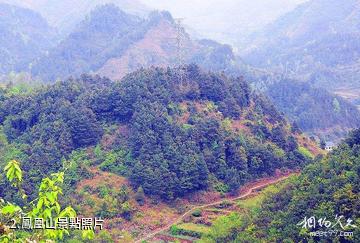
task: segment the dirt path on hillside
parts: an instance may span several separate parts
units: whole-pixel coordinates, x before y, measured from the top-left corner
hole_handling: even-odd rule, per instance
[[[148,240],[152,238],[158,234],[169,229],[172,225],[180,223],[187,216],[197,209],[202,209],[208,207],[215,206],[222,203],[226,201],[230,201],[230,202],[245,198],[246,197],[250,195],[256,190],[266,187],[273,184],[277,183],[286,179],[292,175],[296,174],[297,173],[293,173],[291,174],[279,176],[273,179],[265,181],[258,182],[258,181],[253,183],[252,185],[250,184],[244,192],[240,193],[240,195],[232,198],[225,198],[215,202],[202,205],[196,206],[186,212],[180,216],[175,220],[163,227],[149,234],[148,234],[142,238],[135,241],[137,243]]]

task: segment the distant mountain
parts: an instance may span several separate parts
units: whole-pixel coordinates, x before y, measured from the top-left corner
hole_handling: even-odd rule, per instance
[[[326,0],[312,0],[298,6],[296,9],[283,16],[260,32],[248,39],[248,48],[243,51],[242,56],[246,61],[255,66],[277,70],[284,73],[288,76],[310,82],[319,87],[324,87],[333,92],[341,89],[345,97],[344,88],[349,91],[351,89],[360,87],[360,2],[356,0],[330,1]]]
[[[147,195],[157,195],[170,200],[220,184],[223,192],[233,192],[246,182],[267,175],[273,175],[278,168],[291,169],[300,168],[309,162],[305,147],[311,148],[311,144],[303,145],[298,141],[300,134],[291,127],[271,103],[261,95],[252,92],[245,80],[201,70],[197,65],[190,65],[183,68],[183,79],[179,77],[177,68],[153,68],[139,70],[128,75],[119,82],[96,76],[83,75],[77,79],[70,79],[52,84],[25,95],[7,95],[8,90],[2,90],[2,99],[0,99],[0,123],[5,128],[1,131],[2,136],[9,141],[9,146],[23,145],[17,150],[24,158],[23,163],[30,172],[31,182],[40,180],[39,174],[52,172],[62,166],[63,160],[76,151],[92,151],[91,147],[95,145],[103,152],[108,149],[113,152],[114,160],[104,160],[94,156],[94,163],[104,170],[122,174],[129,178],[134,187],[142,186]],[[77,176],[78,170],[66,170],[75,173],[74,181],[82,181],[82,175]],[[10,190],[3,190],[0,186],[0,196],[2,197]],[[0,149],[12,151],[3,145]],[[1,176],[0,185],[5,185]],[[26,177],[26,184],[28,189],[29,185]]]
[[[99,5],[107,4],[108,3],[112,3],[119,7],[123,10],[130,13],[143,16],[147,14],[150,10],[146,6],[140,2],[136,0],[78,0],[74,1],[68,0],[55,1],[51,0],[0,0],[0,4],[2,2],[24,7],[31,9],[38,12],[47,19],[50,25],[59,29],[61,33],[66,34],[72,31],[76,26],[79,23],[93,10]]]
[[[292,80],[283,80],[270,86],[266,92],[277,108],[278,109],[286,114],[289,120],[294,121],[302,130],[319,136],[329,141],[337,141],[341,138],[346,136],[348,131],[360,126],[360,114],[357,108],[342,98],[334,95],[324,89],[312,87],[309,83],[300,82]]]
[[[308,0],[246,0],[226,0],[218,1],[214,0],[204,1],[170,1],[148,0],[141,0],[154,9],[162,9],[170,11],[174,16],[178,16],[184,18],[184,24],[191,27],[202,38],[207,38],[215,40],[221,43],[226,43],[238,48],[243,48],[242,43],[246,36],[262,28],[284,14],[292,10],[299,4]]]
[[[229,70],[236,67],[236,59],[230,47],[226,45],[221,45],[213,41],[205,40],[200,41],[192,40],[184,29],[179,29],[169,12],[152,12],[148,18],[141,18],[124,12],[111,3],[97,8],[64,40],[56,47],[49,51],[49,55],[44,55],[33,67],[32,71],[33,75],[41,77],[45,80],[51,81],[57,78],[64,78],[70,75],[78,76],[85,72],[97,73],[115,79],[120,79],[126,74],[142,67],[157,66],[170,66],[179,64],[179,54],[183,57],[184,63],[195,62],[212,70]],[[181,47],[179,50],[177,37],[180,30],[181,34]]]
[[[327,134],[339,134],[341,130],[347,130],[359,126],[358,120],[359,114],[356,110],[354,105],[360,105],[360,2],[356,0],[333,1],[323,0],[311,0],[300,5],[292,11],[284,15],[261,31],[254,34],[247,39],[247,48],[242,49],[241,57],[246,62],[262,71],[256,74],[259,78],[254,81],[256,86],[268,91],[273,100],[287,116],[298,121],[303,129],[312,132],[316,131]],[[337,113],[330,108],[335,95],[339,95],[345,99],[336,98],[341,103],[342,111]],[[291,79],[309,83],[292,83]],[[266,72],[278,74],[272,77]],[[278,84],[279,80],[286,80]],[[325,92],[323,88],[330,92]]]
[[[272,76],[269,70],[252,68],[246,69],[246,65],[233,52],[231,46],[223,45],[211,40],[198,40],[191,38],[184,28],[180,28],[169,12],[162,12],[154,11],[145,18],[126,13],[113,4],[107,4],[96,8],[63,40],[54,47],[45,52],[34,54],[33,58],[23,60],[25,64],[19,71],[27,71],[29,66],[34,78],[39,78],[47,82],[52,82],[58,79],[64,79],[70,76],[78,77],[83,73],[93,73],[108,77],[114,80],[120,80],[127,74],[136,70],[152,66],[171,67],[177,66],[181,63],[187,64],[195,63],[207,70],[216,71],[223,71],[228,74],[236,76],[245,76],[258,89],[267,92],[289,119],[296,121],[303,130],[320,136],[331,135],[341,136],[346,131],[359,125],[357,118],[359,114],[353,106],[341,99],[341,113],[335,113],[330,103],[324,104],[316,98],[318,91],[310,86],[305,90],[301,86],[289,84],[295,92],[305,92],[292,97],[272,96],[280,91],[282,86],[275,85],[279,80],[283,80],[282,76]],[[324,91],[322,95],[328,100],[334,100],[334,95]],[[282,99],[292,98],[284,103]],[[316,120],[317,126],[313,125]]]
[[[0,4],[0,57],[1,55],[0,64],[0,73],[5,74],[14,71],[16,72],[28,69],[29,65],[31,65],[32,60],[46,52],[54,43],[53,41],[56,34],[55,32],[39,14],[31,10],[13,6],[6,4]]]
[[[106,5],[91,13],[90,17],[84,20],[75,32],[71,33],[66,39],[61,42],[53,49],[49,51],[48,55],[44,55],[34,66],[32,70],[32,74],[41,76],[45,80],[59,78],[63,78],[72,75],[79,75],[82,73],[95,71],[101,67],[107,60],[117,54],[124,52],[134,39],[141,38],[142,35],[135,35],[139,32],[133,30],[142,24],[142,20],[137,17],[127,14],[114,6]]]
[[[347,132],[360,126],[360,112],[355,105],[348,100],[321,87],[317,87],[308,82],[289,78],[285,74],[273,71],[263,68],[256,68],[249,66],[241,73],[247,80],[251,80],[253,88],[261,91],[269,97],[275,105],[279,111],[283,112],[289,120],[296,123],[301,130],[312,136],[313,135],[327,140],[338,141],[348,134]],[[351,95],[359,94],[356,89],[352,91]]]
[[[126,51],[122,55],[108,60],[98,72],[100,74],[115,79],[120,79],[127,73],[134,71],[142,67],[157,66],[165,67],[170,66],[176,66],[180,64],[181,59],[183,63],[195,63],[209,70],[218,71],[233,71],[237,69],[237,61],[231,47],[227,45],[223,45],[211,40],[195,40],[190,37],[183,28],[179,29],[171,15],[167,12],[152,12],[149,17],[145,22],[145,31],[142,38],[132,43]],[[180,43],[178,44],[179,31],[182,33]],[[239,66],[243,65],[240,62]]]
[[[281,109],[292,121],[296,121],[305,132],[314,133],[319,136],[341,137],[348,130],[359,125],[357,118],[359,114],[351,104],[341,99],[341,113],[335,113],[331,103],[324,104],[320,100],[318,105],[316,96],[319,92],[310,86],[304,89],[297,85],[291,85],[293,92],[305,92],[292,97],[290,101],[283,103],[284,98],[273,94],[281,91],[281,87],[275,84],[284,77],[269,75],[268,71],[251,68],[247,70],[241,59],[234,54],[230,46],[220,44],[211,40],[195,40],[183,29],[176,24],[170,13],[153,11],[147,18],[141,18],[124,12],[114,5],[105,5],[97,8],[64,40],[35,63],[32,68],[32,74],[41,78],[46,81],[51,82],[57,79],[63,79],[69,76],[79,76],[83,73],[95,73],[116,80],[122,79],[125,75],[138,69],[153,66],[167,67],[172,66],[178,66],[182,58],[184,63],[195,63],[208,70],[217,71],[223,71],[229,74],[237,76],[242,75],[252,82],[255,87],[270,94],[274,103],[285,109]],[[322,95],[328,100],[333,100],[334,96],[323,90]],[[180,47],[177,39],[181,32]]]

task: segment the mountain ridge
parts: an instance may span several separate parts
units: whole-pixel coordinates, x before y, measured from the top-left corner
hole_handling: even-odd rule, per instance
[[[7,73],[13,71],[18,72],[28,68],[29,65],[34,59],[43,54],[55,44],[53,42],[57,32],[47,24],[46,20],[41,17],[41,15],[31,10],[6,4],[0,4],[0,30],[2,34],[2,38],[0,40],[0,53],[2,57],[0,61],[0,73]]]
[[[0,2],[6,3],[23,7],[28,8],[40,13],[48,21],[50,25],[58,29],[61,34],[64,37],[74,29],[90,12],[96,8],[96,6],[112,3],[122,8],[126,12],[137,15],[144,16],[151,10],[147,6],[136,0],[90,0],[79,0],[75,1],[67,0],[58,1],[40,0],[0,0]]]
[[[251,64],[261,67],[276,70],[285,73],[292,78],[310,82],[314,86],[326,88],[328,91],[333,92],[337,89],[345,86],[349,88],[358,88],[359,86],[360,71],[357,67],[360,59],[360,34],[359,30],[360,20],[360,13],[355,10],[360,8],[360,2],[356,0],[335,1],[313,0],[300,5],[293,11],[286,14],[273,23],[269,25],[262,31],[249,38],[249,48],[243,52],[242,57]],[[348,71],[344,76],[344,68]]]
[[[244,64],[237,62],[230,46],[208,41],[200,41],[192,39],[183,28],[178,27],[170,13],[165,11],[153,11],[146,19],[125,13],[113,4],[98,7],[82,22],[78,28],[65,39],[55,48],[49,51],[49,55],[41,57],[39,62],[35,63],[31,71],[34,76],[40,76],[43,80],[52,81],[58,78],[65,78],[70,75],[78,76],[87,72],[98,73],[112,78],[119,79],[141,67],[149,67],[154,65],[167,66],[180,65],[178,56],[179,50],[177,39],[180,31],[182,36],[181,40],[184,64],[193,62],[214,71],[235,69]],[[125,22],[123,18],[131,20],[126,25],[120,24],[113,30],[101,27],[101,31],[96,31],[96,27],[91,24],[104,22],[110,14],[113,22]]]

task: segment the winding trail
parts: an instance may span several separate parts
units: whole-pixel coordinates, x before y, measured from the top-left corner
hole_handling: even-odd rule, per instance
[[[250,187],[244,192],[240,195],[236,197],[232,198],[226,198],[212,203],[196,206],[192,208],[179,217],[175,220],[163,227],[147,235],[142,238],[135,241],[135,243],[139,243],[148,240],[152,238],[158,234],[163,232],[170,228],[172,225],[180,223],[184,218],[190,214],[195,210],[213,206],[220,204],[223,202],[228,201],[232,202],[237,200],[242,199],[250,195],[256,190],[266,187],[273,184],[277,183],[286,179],[292,175],[296,174],[297,173],[292,173],[286,175],[280,176],[271,180],[266,181],[261,183],[257,182],[253,183],[255,184],[259,183],[258,185]]]

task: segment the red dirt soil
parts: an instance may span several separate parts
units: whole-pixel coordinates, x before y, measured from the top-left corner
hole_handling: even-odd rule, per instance
[[[238,195],[231,197],[230,196],[216,200],[217,199],[212,198],[212,200],[207,203],[199,205],[193,207],[175,220],[170,222],[164,227],[158,229],[153,232],[142,238],[138,238],[135,242],[140,242],[152,239],[154,237],[158,234],[169,229],[173,225],[179,223],[186,217],[192,213],[196,209],[200,209],[208,207],[217,205],[225,201],[233,201],[247,197],[252,194],[256,191],[269,185],[274,184],[283,180],[294,174],[298,174],[298,172],[290,172],[280,173],[280,170],[274,177],[270,177],[261,179],[251,183],[249,183],[242,187]],[[201,201],[203,200],[195,199],[195,201]]]

